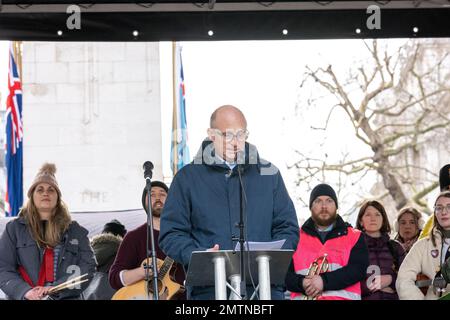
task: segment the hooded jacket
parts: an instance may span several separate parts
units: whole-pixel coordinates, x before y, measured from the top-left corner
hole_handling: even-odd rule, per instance
[[[239,229],[237,225],[240,219],[240,187],[237,165],[232,170],[215,156],[213,144],[210,140],[205,140],[193,162],[182,168],[174,178],[161,217],[160,246],[166,254],[187,267],[193,251],[202,251],[219,244],[221,250],[227,250],[234,249],[236,242],[232,239],[239,236]],[[283,249],[295,249],[298,242],[298,224],[294,205],[288,194],[281,175],[278,169],[270,163],[260,158],[254,146],[246,143],[244,160],[242,166],[242,177],[246,199],[246,220],[247,240],[263,242],[286,239]]]
[[[89,285],[83,293],[84,300],[110,300],[116,291],[110,286],[108,278],[108,273],[112,264],[113,264],[115,258],[119,247],[122,241],[122,237],[114,235],[110,233],[104,233],[97,235],[90,241],[97,261],[97,271]]]
[[[116,236],[110,233],[102,233],[92,238],[91,243],[97,262],[97,271],[101,272],[108,273],[110,268],[113,263],[122,240],[122,236]]]

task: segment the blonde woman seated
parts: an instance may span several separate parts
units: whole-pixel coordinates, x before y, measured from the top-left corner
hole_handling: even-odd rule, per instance
[[[448,293],[450,289],[450,284],[442,281],[442,270],[448,275],[448,270],[442,268],[447,260],[447,267],[450,254],[449,248],[450,244],[450,191],[445,191],[438,196],[435,202],[434,211],[434,225],[430,234],[426,237],[417,241],[408,254],[400,267],[396,284],[397,291],[400,299],[405,300],[420,300],[424,299],[431,300],[440,298],[443,293],[441,289]],[[416,284],[417,276],[422,274],[430,279],[441,279],[441,281],[436,281],[435,284],[440,282],[444,284],[440,286],[431,285],[428,289],[425,296]]]
[[[87,273],[89,279],[95,271],[96,262],[89,242],[87,230],[71,219],[69,212],[61,197],[61,192],[55,177],[56,168],[54,164],[45,164],[40,170],[28,191],[28,199],[24,207],[20,210],[18,218],[8,223],[0,239],[0,289],[6,294],[9,299],[20,300],[40,300],[47,297],[51,288],[68,280]],[[79,299],[81,292],[88,286],[89,281],[74,287],[62,290],[54,294],[50,295],[51,299]]]

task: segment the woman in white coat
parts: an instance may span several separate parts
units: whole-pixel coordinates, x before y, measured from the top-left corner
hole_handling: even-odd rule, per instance
[[[417,275],[422,274],[431,279],[438,277],[442,277],[442,268],[447,260],[446,267],[449,265],[450,251],[450,190],[440,193],[435,202],[434,211],[434,226],[429,235],[415,243],[405,258],[399,270],[396,286],[400,300],[421,300],[425,299],[430,300],[437,299],[444,294],[450,292],[450,283],[447,284],[444,292],[440,292],[431,284],[425,296],[416,284]]]

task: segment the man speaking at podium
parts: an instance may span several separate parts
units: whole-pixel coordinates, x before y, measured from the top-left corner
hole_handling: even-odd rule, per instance
[[[297,217],[293,203],[289,196],[279,170],[272,164],[260,158],[254,146],[246,142],[248,135],[246,119],[242,112],[234,106],[224,105],[215,110],[211,116],[208,137],[203,143],[193,162],[182,168],[175,176],[168,195],[161,220],[161,228],[159,242],[162,249],[166,254],[182,264],[187,268],[193,251],[216,250],[233,250],[240,233],[239,225],[240,217],[240,172],[244,188],[245,210],[246,219],[244,219],[247,241],[265,242],[286,239],[282,249],[295,249],[299,238]],[[206,300],[215,298],[214,287],[187,287],[188,299],[197,299]],[[283,299],[283,293],[281,288],[272,288],[272,299]],[[253,293],[253,288],[247,287],[248,299]]]

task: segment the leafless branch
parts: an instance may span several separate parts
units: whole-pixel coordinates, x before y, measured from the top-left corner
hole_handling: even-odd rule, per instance
[[[353,177],[352,185],[361,183],[367,174],[375,170],[379,175],[386,190],[382,195],[391,195],[397,209],[406,203],[409,199],[422,206],[426,206],[422,199],[436,187],[436,173],[431,169],[409,161],[409,157],[419,157],[427,141],[446,134],[445,129],[450,127],[450,115],[446,106],[450,101],[450,74],[447,63],[450,54],[444,50],[434,64],[427,60],[427,51],[434,49],[427,45],[422,46],[419,40],[413,40],[400,47],[392,54],[380,46],[377,40],[363,42],[370,54],[371,63],[365,63],[351,70],[345,81],[341,80],[342,76],[335,73],[332,65],[313,70],[308,67],[302,87],[307,79],[311,79],[337,101],[327,114],[324,128],[310,127],[316,130],[327,130],[335,109],[339,107],[344,111],[353,127],[356,137],[373,150],[368,156],[353,160],[345,157],[337,163],[329,163],[326,155],[324,159],[312,159],[302,155],[297,163],[290,167],[299,170],[299,181],[309,182],[317,176],[324,177],[326,172],[337,172],[337,184],[343,187]],[[422,189],[416,193],[415,187]],[[415,178],[420,177],[420,182]]]

